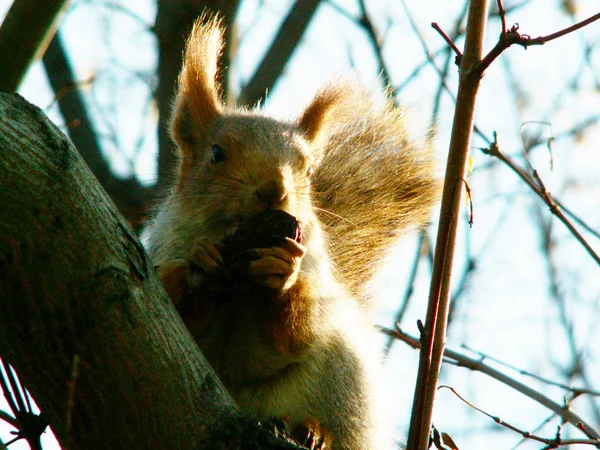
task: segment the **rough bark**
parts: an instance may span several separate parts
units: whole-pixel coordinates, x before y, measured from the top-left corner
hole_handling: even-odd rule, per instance
[[[74,449],[191,448],[221,448],[202,440],[207,435],[222,441],[231,437],[219,435],[219,430],[234,431],[235,442],[246,442],[235,436],[237,418],[246,423],[199,351],[164,292],[144,251],[134,234],[66,138],[39,110],[16,94],[0,94],[0,331],[0,353],[17,371],[23,383],[32,393],[64,448]]]

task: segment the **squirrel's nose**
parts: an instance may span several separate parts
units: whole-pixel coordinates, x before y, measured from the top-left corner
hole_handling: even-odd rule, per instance
[[[262,203],[266,203],[266,208],[268,209],[275,205],[282,204],[280,203],[284,202],[288,194],[283,184],[272,180],[261,185],[256,191],[256,195]]]

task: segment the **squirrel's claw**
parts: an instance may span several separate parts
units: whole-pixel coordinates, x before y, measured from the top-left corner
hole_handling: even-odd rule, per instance
[[[322,427],[318,420],[311,418],[305,418],[300,425],[296,426],[292,433],[293,437],[303,446],[311,450],[331,450],[332,438],[329,431]]]
[[[220,253],[214,244],[205,239],[199,239],[195,244],[188,256],[189,275],[192,285],[196,278],[206,277],[206,275],[219,276],[223,276],[225,273],[224,263]]]
[[[285,238],[283,246],[279,247],[261,248],[249,250],[241,253],[236,257],[237,261],[230,267],[230,273],[245,273],[246,278],[256,283],[278,291],[285,291],[291,287],[296,282],[300,269],[302,259],[306,252],[305,247],[289,238]]]

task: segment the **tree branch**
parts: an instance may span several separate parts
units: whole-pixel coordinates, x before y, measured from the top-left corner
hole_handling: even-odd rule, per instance
[[[0,94],[0,148],[4,149],[0,163],[0,202],[3,206],[0,224],[0,353],[13,366],[47,418],[63,448],[75,449],[186,448],[242,448],[247,437],[237,433],[250,433],[254,443],[265,432],[256,423],[243,417],[206,362],[164,291],[142,246],[64,135],[35,107],[17,95]],[[279,440],[280,446],[256,446],[260,448],[291,448],[288,442]],[[227,447],[219,447],[226,439]]]
[[[543,394],[495,369],[485,363],[479,358],[472,358],[462,353],[446,348],[444,351],[444,357],[452,360],[452,364],[482,373],[506,385],[528,397],[552,411],[563,419],[582,431],[588,437],[595,440],[600,439],[600,434],[588,423],[569,408],[555,402],[551,399]],[[380,328],[384,333],[393,338],[398,339],[417,349],[421,346],[420,341],[399,329],[393,330]]]
[[[447,317],[448,313],[451,272],[455,246],[455,241],[468,151],[472,132],[476,98],[482,74],[471,69],[481,62],[487,12],[487,0],[473,0],[470,5],[468,18],[465,48],[460,68],[460,79],[449,153],[446,171],[434,261],[433,272],[425,326],[421,338],[423,343],[419,360],[419,368],[415,390],[409,435],[407,446],[408,450],[426,450],[428,445],[434,399],[446,336]]]
[[[29,67],[45,42],[51,37],[53,26],[66,4],[66,0],[48,0],[43,3],[26,0],[15,0],[7,14],[0,28],[0,79],[0,91],[7,92],[15,92],[18,88]]]
[[[517,166],[512,160],[503,154],[500,150],[496,140],[489,147],[480,149],[483,153],[497,158],[505,164],[516,174],[530,187],[532,191],[536,193],[549,208],[553,215],[557,217],[562,222],[577,241],[582,245],[585,250],[594,260],[600,266],[600,256],[594,250],[588,242],[568,219],[562,211],[560,207],[554,200],[551,194],[545,188],[536,172],[532,176],[528,174],[522,169]]]
[[[150,199],[152,191],[141,185],[133,175],[126,179],[117,178],[113,173],[109,164],[105,159],[79,90],[61,39],[59,31],[51,41],[43,57],[43,62],[51,86],[55,93],[60,111],[66,124],[71,140],[103,187],[115,202],[120,211],[130,220],[138,217],[143,214]],[[72,88],[67,93],[60,95],[66,88]]]
[[[263,100],[266,93],[274,87],[284,68],[291,58],[310,22],[320,4],[320,0],[296,0],[290,11],[281,25],[260,65],[250,80],[243,89],[238,99],[239,104],[251,106],[256,104]]]
[[[587,19],[557,32],[544,36],[540,36],[536,38],[532,38],[528,35],[518,33],[519,25],[513,25],[510,30],[504,30],[501,34],[498,42],[475,69],[484,72],[499,55],[512,45],[517,44],[526,48],[535,45],[544,45],[545,43],[563,36],[586,26],[600,18],[600,12]]]

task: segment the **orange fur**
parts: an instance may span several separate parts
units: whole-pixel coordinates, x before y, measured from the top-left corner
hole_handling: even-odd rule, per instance
[[[311,345],[314,338],[313,321],[318,320],[314,315],[315,311],[314,293],[308,281],[301,277],[283,297],[272,299],[270,303],[268,322],[275,348],[283,354],[298,355]]]
[[[181,151],[180,177],[184,179],[188,177],[194,165],[193,153],[197,145],[205,136],[208,126],[212,124],[221,112],[222,107],[218,85],[216,81],[218,74],[218,61],[223,45],[223,34],[219,18],[203,15],[194,25],[186,46],[184,58],[184,64],[178,80],[178,91],[171,123],[171,132]]]

